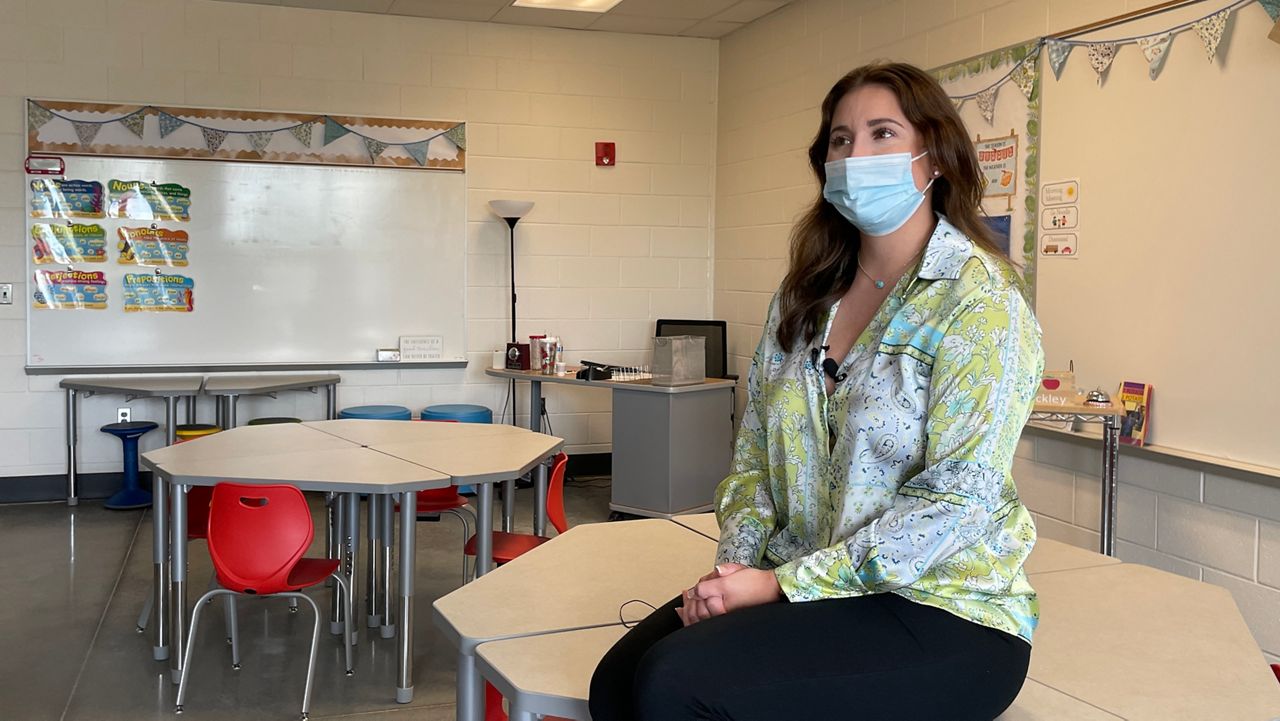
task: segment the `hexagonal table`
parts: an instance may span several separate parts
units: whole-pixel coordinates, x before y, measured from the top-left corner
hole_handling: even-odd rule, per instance
[[[186,490],[188,486],[231,482],[253,484],[285,483],[302,489],[343,494],[351,544],[344,548],[346,567],[354,569],[358,495],[399,496],[401,514],[398,673],[396,700],[402,704],[412,700],[414,557],[416,538],[416,491],[470,483],[478,487],[477,532],[477,576],[482,576],[492,566],[492,483],[515,479],[563,448],[562,439],[508,426],[336,420],[299,424],[245,426],[144,454],[143,461],[163,482],[155,485],[157,508],[162,508],[170,484],[178,490],[171,497],[171,525],[162,513],[155,514],[154,539],[157,648],[168,647],[175,681],[181,673],[186,615]],[[164,628],[165,586],[171,586],[172,628]],[[166,583],[164,561],[167,557],[171,583]],[[166,545],[166,524],[172,540]],[[358,587],[352,572],[352,589]]]

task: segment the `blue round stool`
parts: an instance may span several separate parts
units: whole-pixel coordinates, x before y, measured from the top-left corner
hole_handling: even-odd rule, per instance
[[[364,405],[345,408],[341,410],[338,417],[342,419],[366,419],[389,420],[412,420],[412,413],[407,407],[396,405]]]
[[[139,486],[138,461],[138,438],[159,427],[157,423],[148,421],[107,424],[100,428],[101,431],[115,436],[122,441],[123,451],[123,472],[124,478],[122,488],[105,502],[105,507],[109,509],[123,510],[149,507],[152,503],[152,494]]]
[[[439,404],[424,408],[419,415],[422,421],[445,421],[449,420],[466,423],[492,423],[492,411],[488,407],[471,404]]]

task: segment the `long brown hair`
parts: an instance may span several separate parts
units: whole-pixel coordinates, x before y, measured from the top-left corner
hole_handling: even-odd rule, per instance
[[[845,95],[862,86],[872,84],[884,86],[894,92],[909,122],[920,134],[931,161],[941,173],[932,186],[932,206],[975,243],[999,256],[1003,255],[994,242],[990,229],[979,217],[982,194],[982,179],[975,150],[962,121],[944,90],[930,75],[915,66],[898,63],[876,63],[853,69],[833,86],[822,103],[821,125],[808,151],[809,163],[818,181],[818,197],[792,230],[789,267],[780,289],[781,318],[776,341],[789,352],[795,343],[808,343],[818,334],[818,324],[825,310],[848,290],[853,281],[861,241],[859,231],[822,197],[828,144],[835,107]]]

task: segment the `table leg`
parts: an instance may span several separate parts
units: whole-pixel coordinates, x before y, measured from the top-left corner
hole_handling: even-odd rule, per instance
[[[382,625],[382,619],[379,610],[381,606],[381,590],[380,586],[382,578],[381,567],[381,516],[382,494],[370,494],[368,498],[367,519],[367,574],[365,607],[366,605],[366,628],[374,628]]]
[[[170,553],[171,601],[171,637],[170,641],[171,683],[178,684],[181,678],[186,640],[187,608],[186,604],[187,548],[187,508],[186,503],[187,485],[175,484],[171,489],[171,530]]]
[[[465,642],[458,652],[458,661],[456,679],[456,721],[481,721],[485,715],[485,703],[483,682],[476,666],[475,645],[468,646]]]
[[[220,396],[214,396],[215,412],[215,423],[220,429],[225,430],[228,428],[226,422],[224,404],[224,397]]]
[[[502,508],[502,531],[509,533],[514,532],[515,499],[516,493],[516,480],[513,479],[502,482],[501,492]]]
[[[177,438],[176,432],[177,428],[177,406],[178,398],[175,396],[165,396],[166,432],[166,445],[175,445]]]
[[[393,601],[393,596],[391,592],[392,572],[392,551],[394,540],[394,499],[391,494],[383,495],[379,511],[382,515],[382,522],[381,529],[382,533],[380,553],[382,554],[381,569],[383,576],[382,582],[383,592],[380,612],[383,624],[380,629],[380,636],[385,639],[394,638],[396,631],[396,624],[392,609]]]
[[[170,632],[168,611],[169,607],[168,524],[169,482],[157,472],[153,485],[153,568],[152,613],[151,622],[154,634],[153,649],[153,658],[158,661],[167,659],[169,652],[169,638]]]
[[[330,536],[331,543],[330,558],[337,558],[340,562],[339,569],[344,571],[346,526],[346,494],[330,494],[333,496],[328,506],[329,515],[331,519]],[[331,601],[330,631],[332,635],[339,635],[343,633],[343,621],[345,617],[345,606],[339,602],[338,593],[332,593]]]
[[[332,420],[337,418],[336,399],[336,384],[330,384],[326,386],[326,418]]]
[[[237,425],[237,413],[238,395],[231,395],[226,397],[227,414],[227,429],[234,429]]]
[[[414,624],[413,612],[416,540],[416,491],[409,491],[401,494],[400,522],[401,526],[400,544],[399,599],[400,603],[399,616],[398,667],[396,697],[397,703],[408,703],[413,700],[414,692],[413,672]]]
[[[352,595],[361,587],[358,580],[359,570],[358,556],[359,552],[359,515],[360,495],[356,493],[346,493],[344,497],[344,525],[346,533],[343,539],[343,571],[349,581]],[[358,635],[353,632],[353,644],[357,643]],[[353,610],[358,606],[353,602],[350,606]],[[355,620],[352,618],[352,626],[355,627]]]
[[[476,565],[475,578],[479,578],[492,569],[493,496],[493,483],[475,483],[477,493],[478,505],[477,509],[476,548]]]
[[[546,535],[546,502],[548,487],[548,476],[545,464],[540,464],[532,471],[535,490],[534,511],[534,534],[541,536]],[[541,418],[543,401],[541,391],[541,382],[534,380],[531,384],[531,411],[530,430],[534,432],[541,432]]]
[[[1100,553],[1109,556],[1114,556],[1116,511],[1117,507],[1117,471],[1119,431],[1119,420],[1117,416],[1108,416],[1104,419],[1103,460],[1102,514],[1100,521]]]
[[[67,505],[72,506],[78,505],[77,455],[78,427],[78,391],[69,387],[66,391],[66,412],[65,416],[66,428],[67,458]]]
[[[195,424],[197,421],[196,405],[198,396],[192,395],[186,397],[185,405],[186,409],[186,424]]]

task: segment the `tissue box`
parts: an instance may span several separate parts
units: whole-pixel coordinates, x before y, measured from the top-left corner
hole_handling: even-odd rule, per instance
[[[685,335],[683,336],[662,336],[654,338],[654,352],[652,378],[652,384],[656,386],[678,386],[702,383],[705,378],[705,337]]]

